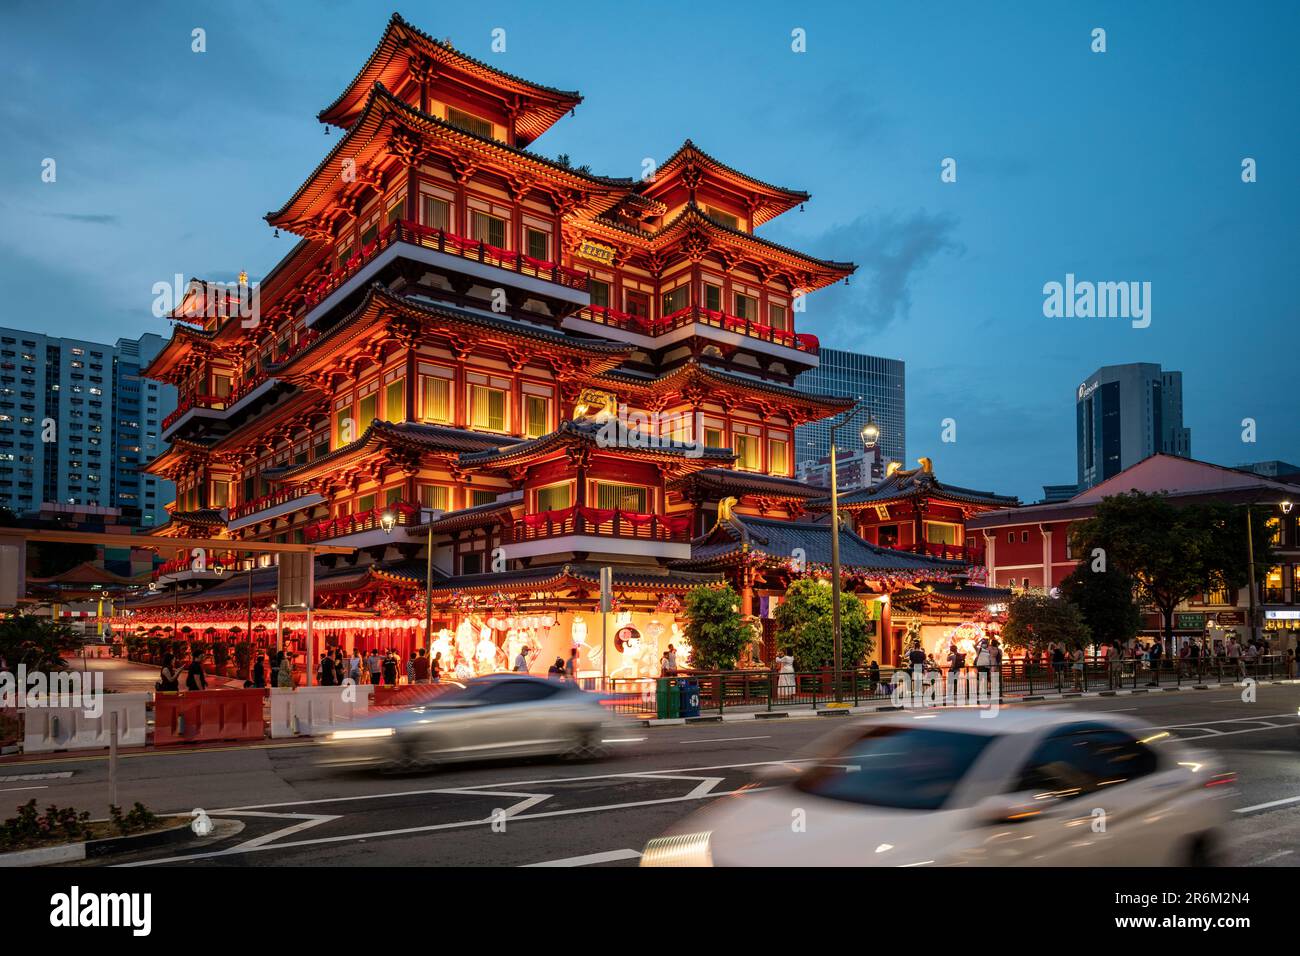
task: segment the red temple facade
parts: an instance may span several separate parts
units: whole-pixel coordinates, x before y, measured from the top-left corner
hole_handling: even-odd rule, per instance
[[[194,280],[173,314],[175,334],[143,374],[178,386],[181,401],[162,432],[170,446],[148,469],[176,483],[177,495],[161,535],[229,538],[233,553],[213,552],[200,567],[187,553],[160,569],[166,591],[137,602],[127,625],[163,624],[274,642],[275,621],[297,635],[303,624],[274,610],[275,570],[235,556],[236,544],[269,541],[352,546],[356,555],[318,558],[315,629],[344,648],[436,646],[470,670],[495,669],[526,645],[546,659],[580,645],[585,666],[596,667],[599,651],[587,639],[601,565],[614,567],[616,625],[626,637],[607,669],[645,675],[674,635],[681,647],[680,596],[693,585],[733,579],[755,613],[762,599],[758,579],[694,554],[733,520],[816,525],[807,505],[827,492],[794,479],[794,427],[850,408],[852,399],[799,392],[794,377],[817,363],[818,339],[795,328],[801,297],[848,276],[855,266],[814,257],[756,236],[755,228],[809,198],[731,168],[688,141],[645,180],[606,177],[528,149],[582,97],[502,73],[394,17],[359,74],[318,118],[341,131],[332,149],[267,223],[300,239],[253,291]],[[881,568],[908,577],[951,574],[960,563],[890,552]],[[426,579],[431,566],[435,633],[423,634]],[[881,556],[868,538],[863,566]]]

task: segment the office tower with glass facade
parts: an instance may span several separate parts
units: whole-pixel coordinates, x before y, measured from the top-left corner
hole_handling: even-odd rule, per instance
[[[1086,490],[1156,453],[1190,457],[1190,429],[1183,426],[1182,372],[1165,371],[1156,363],[1132,363],[1101,367],[1076,388],[1077,463],[1078,491]]]
[[[818,367],[800,373],[796,386],[804,391],[860,398],[863,402],[848,425],[838,430],[837,436],[842,447],[855,451],[861,449],[858,433],[871,415],[880,427],[880,446],[883,461],[895,460],[906,463],[905,423],[905,365],[903,361],[837,349],[821,347]],[[830,424],[838,418],[831,417],[798,426],[796,430],[796,462],[815,461],[830,455]]]

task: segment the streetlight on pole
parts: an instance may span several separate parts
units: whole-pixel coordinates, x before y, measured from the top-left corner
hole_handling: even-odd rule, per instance
[[[841,683],[842,661],[840,542],[840,524],[838,504],[838,485],[836,432],[850,421],[860,406],[860,400],[838,420],[830,425],[830,464],[832,529],[831,542],[832,574],[833,678],[835,701],[840,701],[842,692]],[[860,432],[860,437],[867,450],[874,449],[879,438],[879,428],[870,416]]]
[[[426,548],[425,617],[425,644],[432,648],[431,634],[432,612],[432,592],[433,551],[432,544],[433,533],[432,528],[432,517],[427,523]],[[396,516],[394,512],[388,511],[381,516],[380,523],[386,534],[390,534],[396,523]]]

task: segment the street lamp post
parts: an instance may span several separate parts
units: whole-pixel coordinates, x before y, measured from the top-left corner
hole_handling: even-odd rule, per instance
[[[1255,569],[1255,555],[1253,541],[1253,530],[1251,516],[1254,502],[1248,502],[1246,506],[1248,553],[1248,574],[1250,631],[1252,642],[1258,643],[1259,635]],[[1289,499],[1269,504],[1276,504],[1284,515],[1289,515],[1294,505]]]
[[[846,424],[857,411],[860,403],[856,403],[841,418],[830,426],[830,468],[832,533],[831,537],[832,581],[833,679],[835,700],[840,702],[842,695],[841,678],[842,668],[840,526],[838,503],[838,486],[836,434],[839,428]],[[879,429],[871,416],[861,430],[860,436],[866,449],[874,449],[879,437]]]
[[[432,573],[433,569],[432,526],[432,518],[427,525],[426,546],[425,629],[425,637],[426,645],[432,647],[431,636],[432,612]],[[396,523],[396,515],[389,510],[381,516],[380,523],[386,534],[390,534]]]

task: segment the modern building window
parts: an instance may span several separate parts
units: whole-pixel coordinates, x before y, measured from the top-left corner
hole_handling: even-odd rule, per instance
[[[470,421],[473,428],[496,432],[505,432],[507,427],[506,414],[506,394],[504,390],[481,385],[472,385],[471,393]]]
[[[604,509],[616,509],[645,514],[649,509],[649,489],[642,486],[596,482],[597,507]]]
[[[451,381],[435,376],[423,375],[421,379],[421,402],[420,417],[422,421],[448,424],[452,423],[451,390]]]
[[[549,401],[546,397],[529,395],[526,399],[526,437],[535,438],[547,434],[550,429]]]
[[[471,217],[471,238],[477,241],[500,248],[505,247],[505,221],[501,218],[477,211],[473,211]]]

